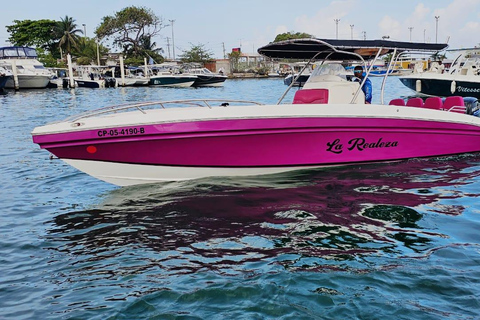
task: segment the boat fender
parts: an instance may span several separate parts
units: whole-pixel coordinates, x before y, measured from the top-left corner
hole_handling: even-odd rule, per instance
[[[421,80],[416,80],[416,90],[417,92],[421,92]]]
[[[463,98],[466,109],[466,113],[473,116],[480,117],[480,104],[477,98],[473,97],[465,97]]]
[[[456,91],[456,83],[457,82],[453,81],[452,80],[451,87],[450,89],[452,94]]]

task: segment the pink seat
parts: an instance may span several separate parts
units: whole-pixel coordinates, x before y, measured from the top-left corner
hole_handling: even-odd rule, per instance
[[[328,103],[328,89],[301,89],[296,92],[293,100],[293,104],[324,104]]]
[[[390,101],[389,105],[404,106],[405,106],[405,102],[404,99],[398,98],[396,99],[394,99]]]
[[[423,105],[423,100],[421,98],[415,97],[417,98],[411,98],[407,101],[406,106],[417,107],[422,107]]]
[[[442,99],[438,97],[430,97],[426,99],[424,104],[424,108],[439,110],[443,109],[442,108],[443,102],[442,104]]]
[[[451,112],[464,113],[466,113],[466,109],[463,98],[460,96],[452,96],[445,98],[443,105],[444,110]]]

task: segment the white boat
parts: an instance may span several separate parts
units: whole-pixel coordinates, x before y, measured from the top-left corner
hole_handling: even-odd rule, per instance
[[[123,79],[121,73],[121,67],[114,67],[114,73],[115,79],[118,86],[145,86],[149,84],[149,78],[145,76],[143,72],[145,68],[135,67],[128,67],[124,69],[124,74]]]
[[[0,66],[9,70],[13,76],[5,83],[5,88],[24,89],[33,89],[46,88],[53,74],[45,68],[43,64],[37,60],[37,54],[34,48],[24,47],[10,46],[12,47],[0,47]]]
[[[423,64],[417,64],[413,73],[400,77],[399,80],[407,87],[419,94],[430,96],[442,96],[440,97],[454,96],[473,97],[480,98],[480,49],[475,48],[471,49],[462,49],[447,71],[441,62],[432,62],[428,70],[424,72]]]
[[[149,84],[151,86],[176,87],[180,87],[183,88],[187,87],[191,87],[196,80],[197,76],[186,74],[183,73],[178,65],[174,63],[161,63],[163,64],[149,65],[147,66],[148,70]]]
[[[116,79],[110,75],[106,75],[106,72],[111,70],[113,67],[103,66],[96,66],[89,65],[85,66],[80,66],[76,67],[76,71],[78,75],[74,79],[77,87],[94,88],[113,88],[117,86]]]
[[[6,84],[9,79],[13,77],[13,74],[7,68],[1,67],[0,68],[0,91],[4,89]]]
[[[222,74],[212,72],[206,68],[195,67],[189,66],[184,66],[186,74],[196,76],[197,78],[192,86],[195,87],[216,87],[223,86],[224,82],[228,77]]]
[[[218,176],[241,176],[267,174],[310,168],[369,163],[480,152],[480,118],[473,115],[461,97],[449,97],[444,102],[439,98],[416,101],[398,99],[367,104],[360,83],[349,81],[327,65],[315,69],[303,89],[297,90],[292,102],[282,103],[283,95],[276,104],[245,103],[220,99],[209,100],[203,99],[172,101],[137,102],[129,104],[103,108],[74,116],[62,121],[35,128],[32,133],[34,142],[70,165],[99,179],[119,185],[127,185]],[[270,58],[307,60],[360,61],[366,66],[365,61],[386,53],[396,53],[409,50],[434,53],[447,48],[446,44],[429,44],[380,40],[334,40],[308,38],[272,43],[260,48],[258,52]],[[383,98],[384,81],[380,90]]]
[[[49,88],[68,88],[69,84],[68,69],[64,68],[46,68],[53,74],[47,86]]]
[[[284,80],[284,84],[288,86],[302,87],[308,80],[311,73],[313,69],[313,66],[307,63],[303,62],[296,62],[298,63],[287,64],[291,69],[288,75],[285,76]]]

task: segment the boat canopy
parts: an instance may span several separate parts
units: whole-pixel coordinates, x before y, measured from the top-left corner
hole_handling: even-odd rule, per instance
[[[387,40],[349,40],[327,39],[306,38],[302,39],[295,39],[271,43],[258,49],[258,53],[271,58],[301,59],[308,60],[312,59],[317,60],[322,60],[327,58],[331,60],[361,60],[374,58],[381,48],[381,55],[396,52],[414,51],[417,52],[438,52],[446,49],[448,44],[421,43],[393,41]]]
[[[37,54],[35,49],[34,48],[26,47],[0,47],[0,59],[17,58],[37,58]]]

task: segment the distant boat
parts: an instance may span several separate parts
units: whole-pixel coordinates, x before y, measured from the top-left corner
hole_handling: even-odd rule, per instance
[[[406,86],[417,93],[425,95],[445,97],[450,96],[456,96],[480,98],[480,49],[476,48],[471,49],[451,50],[452,51],[460,51],[460,53],[455,59],[447,71],[441,62],[431,62],[428,70],[424,71],[423,66],[417,65],[412,74],[400,77],[399,80]]]
[[[0,66],[8,70],[12,73],[13,76],[6,80],[5,88],[26,89],[31,89],[46,88],[53,74],[45,68],[43,64],[37,60],[37,54],[34,48],[13,46],[11,47],[0,47]],[[15,83],[15,78],[18,79],[18,83]]]
[[[117,82],[118,86],[145,86],[149,84],[149,78],[145,76],[143,72],[145,68],[135,67],[127,67],[123,70],[125,70],[124,76],[122,79],[121,72],[121,68],[117,66],[114,70],[114,74],[116,82]]]
[[[180,73],[179,69],[177,65],[169,64],[158,64],[160,65],[149,66],[149,79],[150,77],[149,85],[157,86],[176,87],[191,87],[197,79],[198,77],[194,75]]]
[[[159,86],[176,87],[191,87],[198,77],[194,76],[178,74],[175,74],[161,73],[150,77],[149,85]]]
[[[288,65],[291,69],[291,73],[287,75],[284,79],[284,84],[288,86],[303,87],[303,86],[308,80],[312,71],[312,70],[311,66],[306,63],[300,62],[298,63],[293,63]],[[304,71],[303,70],[305,66],[307,66]],[[292,86],[292,82],[294,82],[293,84]]]
[[[74,79],[76,86],[80,87],[91,88],[103,88],[116,87],[117,85],[116,80],[113,76],[108,76],[105,74],[107,70],[111,69],[111,67],[101,66],[80,66],[76,68],[79,76]]]
[[[69,86],[68,70],[65,68],[46,68],[53,74],[47,86],[47,88],[68,88]]]
[[[185,71],[186,74],[193,75],[197,76],[197,78],[193,84],[194,87],[204,87],[206,86],[211,87],[215,87],[222,86],[227,78],[225,75],[217,73],[212,72],[206,68],[186,68]]]
[[[10,71],[3,67],[0,67],[0,90],[3,90],[8,80],[13,77],[12,73]]]

